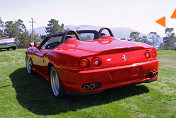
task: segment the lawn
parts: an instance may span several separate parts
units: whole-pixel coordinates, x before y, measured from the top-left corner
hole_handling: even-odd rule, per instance
[[[56,98],[53,96],[49,86],[46,81],[36,74],[32,75],[28,75],[25,68],[25,49],[18,49],[14,51],[1,51],[0,54],[0,118],[17,117],[17,118],[24,117],[35,118],[46,117],[54,117],[61,118],[59,117],[72,118],[82,117],[101,118],[112,118],[123,117],[125,118],[132,117],[144,118],[142,117],[163,118],[176,118],[176,51],[170,51],[162,50],[158,51],[158,56],[160,61],[159,72],[159,79],[152,83],[144,84],[132,85],[110,89],[98,94],[86,96],[68,96],[67,98],[61,99]]]

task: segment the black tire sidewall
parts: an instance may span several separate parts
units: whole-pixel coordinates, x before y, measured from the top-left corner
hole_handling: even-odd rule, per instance
[[[52,86],[51,83],[52,85],[51,80],[51,70],[54,69],[55,69],[59,78],[58,77],[59,81],[58,79],[59,83],[59,94],[55,97],[61,98],[65,97],[65,91],[62,83],[59,75],[56,68],[54,67],[56,66],[52,66],[50,69],[50,84],[53,95],[55,96],[53,92]]]

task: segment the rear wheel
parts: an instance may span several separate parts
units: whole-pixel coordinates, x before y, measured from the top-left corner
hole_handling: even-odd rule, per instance
[[[31,74],[33,73],[31,61],[30,57],[27,55],[26,56],[26,68],[28,73]]]
[[[50,70],[50,79],[52,91],[54,95],[54,96],[59,97],[64,97],[65,95],[64,89],[59,76],[55,67],[53,65]]]

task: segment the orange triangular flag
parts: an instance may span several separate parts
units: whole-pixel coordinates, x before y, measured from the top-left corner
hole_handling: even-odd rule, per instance
[[[154,22],[156,22],[164,27],[165,27],[165,16],[161,18],[156,21]]]
[[[171,17],[172,18],[176,18],[176,8]]]

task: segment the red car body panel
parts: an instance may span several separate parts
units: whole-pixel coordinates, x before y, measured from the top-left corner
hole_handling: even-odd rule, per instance
[[[147,78],[146,75],[151,72],[155,71],[158,72],[158,66],[159,62],[156,55],[154,58],[151,53],[156,50],[152,46],[142,43],[133,42],[121,40],[116,39],[110,36],[105,36],[101,39],[94,40],[88,41],[80,41],[76,39],[71,39],[54,49],[48,50],[39,49],[36,47],[32,47],[28,48],[27,52],[32,61],[32,66],[33,70],[39,74],[45,79],[49,82],[49,65],[51,64],[55,66],[62,82],[65,91],[75,92],[79,92],[83,93],[86,92],[102,90],[119,86],[123,86],[125,85],[143,82],[154,79],[158,78],[158,74],[154,77]],[[82,88],[83,84],[92,83],[97,83],[97,81],[101,85],[97,88],[89,90],[85,90]],[[100,66],[94,67],[91,62],[94,57],[100,58],[102,62]],[[80,67],[80,59],[82,59],[85,58],[89,60],[89,66],[85,68]],[[150,53],[150,57],[146,59],[145,53],[146,49]]]

